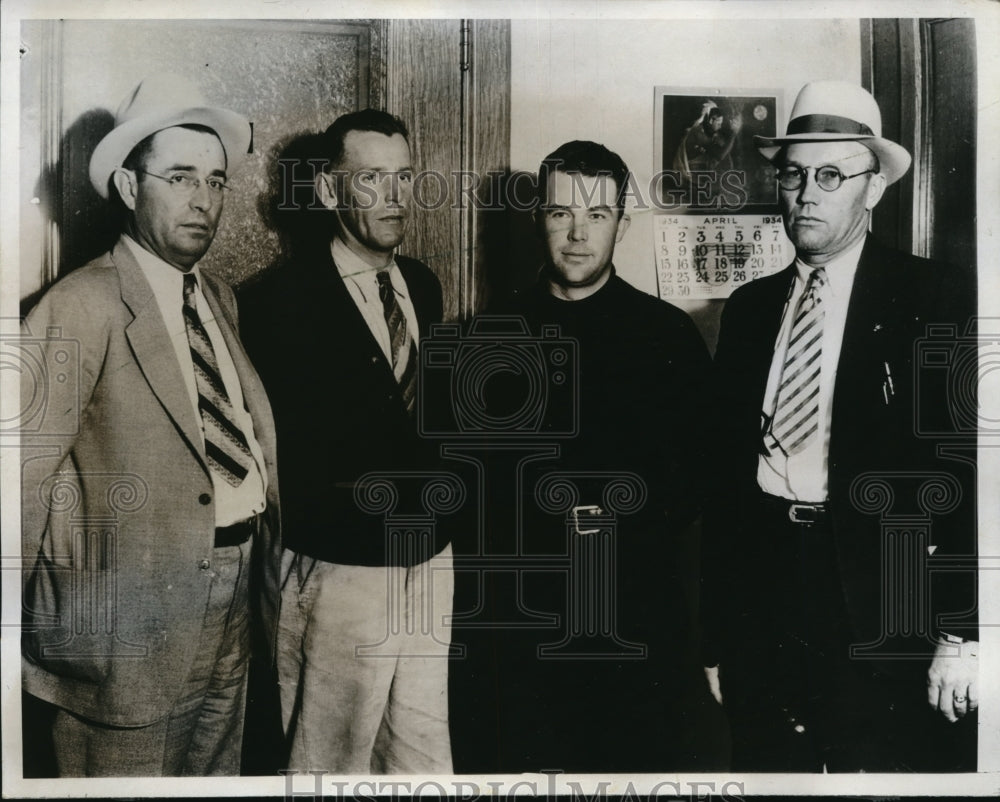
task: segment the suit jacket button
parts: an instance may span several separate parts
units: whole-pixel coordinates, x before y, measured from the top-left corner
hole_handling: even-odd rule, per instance
[[[372,356],[371,359],[371,364],[375,365],[376,364],[378,363],[378,357],[376,356]]]
[[[208,570],[210,567],[210,560],[204,559],[199,562],[199,570]]]
[[[205,505],[209,505],[212,499],[210,494],[206,493],[200,494],[198,499],[200,504]]]

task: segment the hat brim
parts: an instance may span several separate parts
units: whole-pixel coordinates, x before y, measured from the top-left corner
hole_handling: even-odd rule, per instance
[[[240,164],[246,155],[251,141],[251,131],[249,121],[239,114],[225,109],[197,107],[138,117],[117,126],[98,143],[90,160],[89,174],[92,185],[101,197],[108,199],[110,177],[137,144],[150,135],[167,128],[185,125],[202,125],[216,132],[224,148],[227,161],[227,170],[232,171]]]
[[[892,184],[904,175],[909,168],[912,160],[908,151],[898,144],[882,137],[860,134],[828,133],[793,134],[785,137],[770,137],[754,136],[753,141],[759,151],[768,161],[772,161],[783,146],[797,142],[859,141],[870,149],[878,158],[881,174],[885,176],[887,184]]]

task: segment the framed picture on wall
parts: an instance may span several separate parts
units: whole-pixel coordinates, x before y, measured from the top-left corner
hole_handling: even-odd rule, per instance
[[[715,211],[728,213],[769,214],[776,212],[776,192],[771,165],[761,157],[753,143],[754,135],[776,136],[779,119],[783,120],[783,92],[775,89],[746,89],[655,87],[655,141],[660,209],[671,213],[698,214]]]

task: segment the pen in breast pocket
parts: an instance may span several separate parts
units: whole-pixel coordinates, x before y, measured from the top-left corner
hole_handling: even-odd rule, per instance
[[[894,385],[890,367],[888,361],[883,362],[885,373],[885,379],[883,382],[883,393],[886,405],[888,405],[890,401],[890,396],[894,396]]]

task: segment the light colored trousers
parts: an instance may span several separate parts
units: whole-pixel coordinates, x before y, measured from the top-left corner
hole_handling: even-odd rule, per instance
[[[180,776],[239,775],[249,659],[248,579],[250,571],[252,540],[242,545],[214,549],[211,564],[212,579],[202,632],[191,670],[168,717],[146,727],[116,727],[94,722],[61,709],[56,713],[53,725],[53,741],[59,777]]]
[[[323,770],[337,774],[453,773],[448,720],[448,668],[454,583],[451,545],[434,558],[410,568],[333,564],[286,551],[284,555],[282,601],[278,637],[278,668],[283,725],[290,747],[289,769],[298,771]]]

